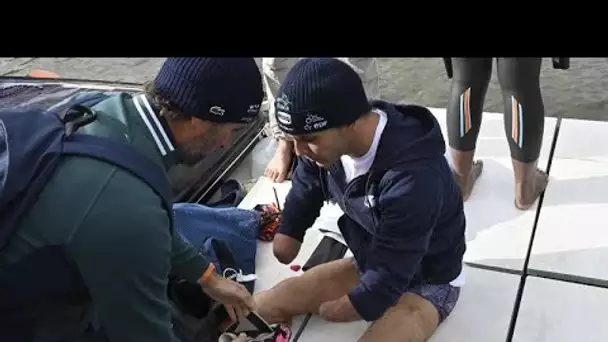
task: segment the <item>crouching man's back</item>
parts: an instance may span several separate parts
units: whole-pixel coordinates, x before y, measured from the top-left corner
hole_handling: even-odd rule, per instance
[[[110,341],[130,341],[170,342],[177,341],[172,322],[172,307],[168,298],[169,275],[197,284],[214,300],[240,307],[251,306],[251,297],[244,286],[217,275],[212,265],[179,235],[172,225],[171,212],[159,194],[140,176],[108,162],[86,157],[63,155],[56,171],[46,184],[37,200],[22,218],[18,227],[0,253],[0,273],[18,275],[23,287],[14,307],[0,309],[0,334],[8,340],[23,342],[77,340],[92,323]],[[257,116],[262,97],[261,77],[253,59],[168,58],[155,81],[147,85],[144,93],[132,96],[124,93],[105,98],[91,108],[98,114],[95,121],[79,129],[78,133],[105,138],[129,147],[158,167],[167,182],[166,170],[177,163],[196,164],[208,153],[227,143],[235,131]],[[222,107],[224,116],[218,117],[210,111],[211,106]],[[232,90],[238,84],[241,91],[236,93]]]

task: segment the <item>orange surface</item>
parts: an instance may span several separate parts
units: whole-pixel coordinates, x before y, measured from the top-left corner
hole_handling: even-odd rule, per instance
[[[33,70],[29,73],[29,77],[40,78],[59,78],[59,75],[50,71],[42,70],[36,69],[38,70]]]

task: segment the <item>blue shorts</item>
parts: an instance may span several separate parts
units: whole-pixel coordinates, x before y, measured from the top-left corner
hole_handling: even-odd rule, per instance
[[[451,285],[452,284],[420,284],[408,289],[407,293],[415,294],[427,300],[437,309],[439,316],[439,323],[441,324],[450,314],[454,308],[459,298],[460,292],[460,288]],[[354,258],[352,258],[353,264],[356,268],[358,273],[361,275],[360,270]]]

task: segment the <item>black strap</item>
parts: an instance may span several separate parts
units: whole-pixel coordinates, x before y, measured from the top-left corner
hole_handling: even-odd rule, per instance
[[[570,58],[568,57],[552,57],[552,62],[554,69],[568,70],[570,67]]]
[[[85,126],[91,123],[97,119],[97,113],[93,110],[85,106],[77,104],[68,108],[57,116],[64,125],[65,127],[65,135],[70,136],[76,131],[80,128]]]
[[[442,57],[444,64],[448,78],[451,79],[453,76],[453,67],[452,62],[450,57]]]

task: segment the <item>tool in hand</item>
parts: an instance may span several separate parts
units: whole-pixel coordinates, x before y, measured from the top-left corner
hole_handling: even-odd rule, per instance
[[[282,211],[280,205],[280,204],[277,191],[275,187],[273,187],[273,190],[275,198],[275,203],[280,214]]]

